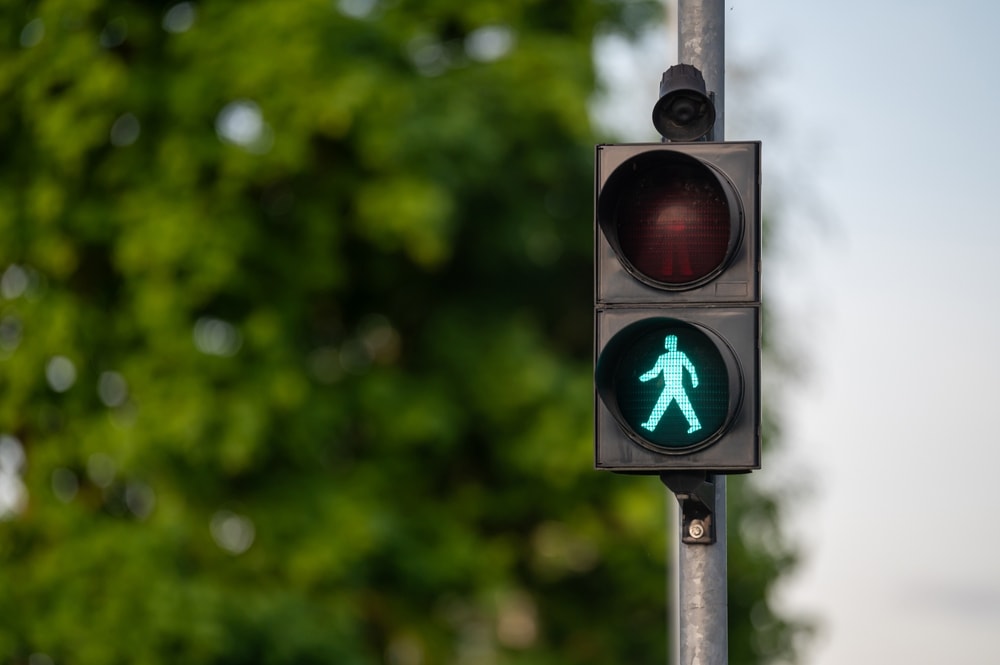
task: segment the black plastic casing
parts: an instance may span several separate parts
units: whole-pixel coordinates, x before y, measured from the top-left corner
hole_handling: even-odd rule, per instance
[[[649,319],[666,318],[687,322],[709,332],[727,362],[730,390],[736,392],[731,413],[725,424],[710,442],[691,450],[661,448],[649,442],[615,414],[613,391],[600,384],[602,377],[595,374],[595,468],[619,472],[657,474],[672,470],[740,473],[760,468],[760,411],[761,287],[760,142],[698,142],[694,143],[598,144],[595,157],[595,305],[594,364],[614,362],[615,348],[607,348],[613,337],[631,326],[642,326]],[[717,178],[729,202],[734,241],[726,259],[715,273],[688,285],[664,285],[643,277],[616,249],[615,222],[616,199],[631,173],[661,162],[696,160]]]

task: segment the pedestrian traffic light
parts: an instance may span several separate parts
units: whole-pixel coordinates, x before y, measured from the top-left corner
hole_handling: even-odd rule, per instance
[[[649,144],[611,144],[596,146],[595,203],[595,466],[600,469],[638,473],[660,473],[671,470],[742,472],[760,467],[760,219],[759,206],[760,142],[673,142]]]

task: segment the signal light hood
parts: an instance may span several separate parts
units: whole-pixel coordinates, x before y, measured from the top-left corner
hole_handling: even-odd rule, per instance
[[[671,67],[663,74],[660,85],[660,98],[654,106],[652,116],[653,124],[662,137],[668,141],[696,141],[703,138],[714,128],[716,113],[714,103],[706,90],[706,85],[702,74],[694,65],[679,64]]]

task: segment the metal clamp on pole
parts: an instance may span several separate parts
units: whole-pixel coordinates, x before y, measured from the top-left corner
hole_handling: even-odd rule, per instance
[[[716,543],[715,521],[714,517],[716,496],[715,475],[704,472],[671,472],[659,474],[661,481],[675,496],[680,504],[681,520],[681,538],[683,543],[709,545]]]

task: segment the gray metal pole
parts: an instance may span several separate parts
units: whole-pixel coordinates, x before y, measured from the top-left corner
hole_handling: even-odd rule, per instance
[[[683,543],[678,529],[678,551],[676,562],[678,585],[678,601],[675,606],[679,623],[679,638],[676,652],[678,665],[728,665],[728,619],[726,477],[721,475],[715,477],[715,514],[716,543],[709,545]],[[724,68],[725,51],[724,42],[725,4],[723,0],[678,0],[678,63],[695,65],[702,72],[709,93],[713,93],[717,119],[712,140],[724,140]],[[678,517],[676,524],[683,524]]]
[[[716,542],[711,545],[681,543],[682,534],[677,530],[678,551],[676,561],[678,583],[677,592],[677,613],[679,638],[676,651],[679,665],[728,665],[728,595],[727,572],[726,495],[725,476],[715,476],[715,510],[713,514],[716,532]]]
[[[724,140],[724,118],[725,28],[725,0],[678,0],[678,63],[694,65],[702,72],[709,92],[714,94],[714,103],[716,111],[716,118],[714,140],[719,141]]]

